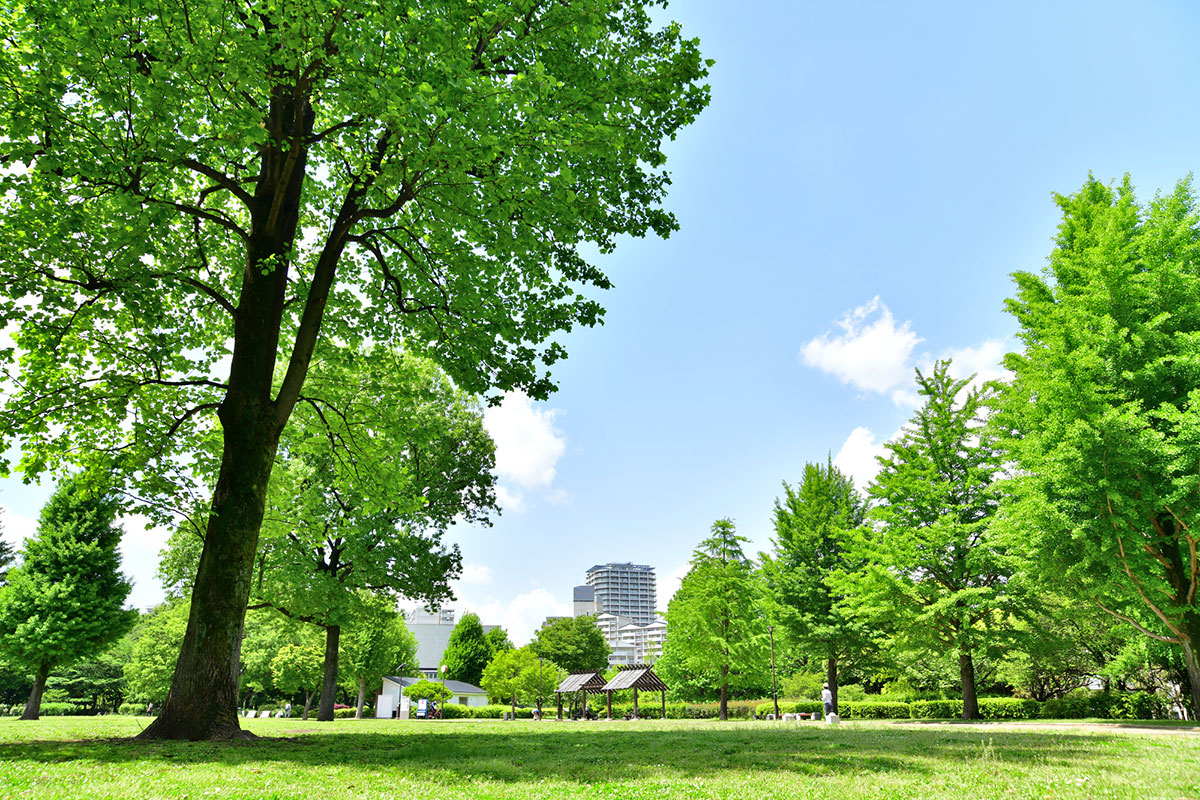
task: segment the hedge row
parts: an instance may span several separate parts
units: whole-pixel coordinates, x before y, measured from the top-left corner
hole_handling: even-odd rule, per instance
[[[1116,719],[1143,719],[1166,718],[1167,710],[1161,698],[1144,692],[1106,693],[1100,692],[1076,693],[1043,703],[1019,698],[979,698],[978,703],[980,718],[990,720],[1105,718]],[[946,719],[962,717],[963,704],[962,700],[922,700],[909,703],[898,702],[845,701],[839,703],[839,716],[844,719]],[[822,703],[815,701],[779,701],[780,713],[822,712]],[[756,713],[761,717],[774,713],[774,705],[771,701],[757,704]]]
[[[85,713],[77,709],[74,704],[65,702],[43,702],[40,707],[39,716],[66,716]],[[25,708],[24,704],[15,704],[7,709],[8,716],[19,716],[24,713]]]

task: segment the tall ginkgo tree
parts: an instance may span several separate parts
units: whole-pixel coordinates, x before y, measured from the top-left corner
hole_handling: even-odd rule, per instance
[[[766,622],[761,609],[762,593],[753,563],[744,554],[742,544],[749,540],[736,534],[734,523],[726,518],[713,523],[710,536],[701,542],[693,553],[690,568],[668,607],[667,620],[669,633],[656,669],[670,685],[678,675],[682,680],[707,684],[718,693],[720,720],[728,719],[728,702],[731,689],[762,685],[764,676],[769,676]]]

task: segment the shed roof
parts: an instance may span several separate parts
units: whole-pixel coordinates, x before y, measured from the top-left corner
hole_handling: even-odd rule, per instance
[[[603,691],[614,691],[632,689],[651,691],[667,691],[668,687],[653,671],[651,667],[644,665],[631,665],[624,667],[603,687]]]
[[[581,691],[590,692],[597,692],[602,691],[605,685],[605,680],[598,672],[590,671],[588,672],[572,673],[561,683],[555,691],[559,693],[568,693]]]
[[[466,682],[449,679],[433,681],[432,682],[444,685],[452,694],[463,694],[486,695],[486,690]],[[426,679],[409,677],[393,676],[386,676],[387,680],[406,688]]]

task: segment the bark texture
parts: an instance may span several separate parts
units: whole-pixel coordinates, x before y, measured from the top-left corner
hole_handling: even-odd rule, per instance
[[[968,652],[960,652],[959,660],[960,666],[960,675],[963,697],[963,720],[979,719],[977,695],[976,694],[975,675],[972,655]]]
[[[340,625],[328,625],[326,629],[326,645],[322,689],[319,703],[317,721],[332,721],[334,717],[334,707],[336,699],[338,668],[338,655],[340,636]]]
[[[838,657],[835,653],[827,658],[827,675],[826,679],[832,696],[832,703],[833,713],[838,713]]]
[[[50,664],[42,664],[38,668],[30,695],[20,719],[25,720],[37,720],[40,715],[40,707],[50,669]]]

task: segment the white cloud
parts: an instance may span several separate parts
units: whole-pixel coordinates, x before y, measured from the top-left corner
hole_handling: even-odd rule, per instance
[[[835,322],[840,332],[827,332],[807,342],[801,350],[800,357],[805,365],[822,370],[863,391],[886,393],[910,381],[913,375],[909,364],[914,348],[924,340],[911,330],[909,321],[898,326],[890,310],[877,295],[867,304],[854,309]]]
[[[519,512],[526,508],[525,492],[536,490],[545,492],[549,501],[561,504],[569,500],[570,495],[562,490],[552,490],[551,486],[556,474],[556,466],[566,449],[566,436],[555,425],[555,419],[563,412],[558,409],[545,409],[536,407],[527,396],[519,392],[509,392],[499,406],[488,408],[484,415],[484,425],[496,444],[496,471],[503,484],[497,487],[497,496],[501,506],[507,510]]]
[[[480,586],[489,585],[493,582],[493,575],[490,567],[481,564],[465,563],[462,568],[462,572],[459,582],[468,585],[476,585]]]
[[[869,429],[860,426],[855,428],[847,438],[835,457],[833,463],[841,472],[852,477],[860,490],[865,490],[878,473],[880,466],[875,457],[886,453],[885,442],[876,443],[876,436]]]
[[[0,537],[11,544],[18,549],[26,539],[35,533],[37,525],[36,521],[12,511],[6,506],[0,506],[0,524],[4,527]]]
[[[498,601],[491,597],[487,603],[475,603],[463,598],[457,605],[464,611],[472,611],[479,615],[482,625],[499,625],[505,628],[511,641],[516,645],[521,646],[529,642],[548,616],[572,616],[572,607],[548,590],[540,587],[518,595],[507,601]]]
[[[939,359],[951,359],[950,371],[952,376],[961,379],[975,374],[974,385],[993,380],[1009,378],[1011,374],[1004,369],[1001,363],[1003,358],[1011,350],[1011,343],[1001,339],[989,339],[974,347],[951,348],[943,352]]]

